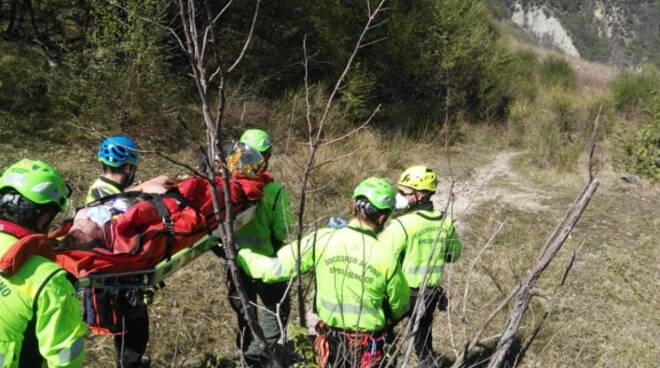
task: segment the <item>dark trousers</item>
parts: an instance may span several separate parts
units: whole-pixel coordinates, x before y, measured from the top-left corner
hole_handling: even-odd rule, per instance
[[[240,275],[250,301],[256,304],[258,295],[266,309],[272,312],[260,311],[257,317],[257,308],[251,305],[248,309],[251,316],[258,321],[265,338],[271,349],[275,349],[278,341],[281,336],[281,332],[277,316],[273,313],[277,313],[277,304],[279,304],[279,315],[282,327],[286,328],[290,312],[290,300],[288,294],[284,299],[288,283],[286,282],[267,284],[249,277],[241,270]],[[236,339],[236,344],[242,351],[245,359],[248,364],[255,367],[267,366],[268,361],[263,350],[259,346],[251,332],[247,322],[244,317],[241,301],[231,276],[228,271],[228,291],[230,304],[237,316],[239,330]]]
[[[445,298],[443,289],[439,286],[434,288],[427,288],[424,293],[423,297],[420,301],[420,289],[415,289],[411,288],[410,304],[411,312],[418,301],[422,304],[418,305],[417,313],[421,313],[421,318],[416,333],[413,335],[415,352],[419,360],[422,361],[429,357],[432,353],[432,332],[434,313],[436,307],[440,305],[441,301]],[[417,318],[414,314],[410,318]]]
[[[116,364],[118,368],[149,368],[148,358],[144,356],[149,338],[149,327],[148,310],[144,302],[144,293],[136,289],[84,289],[84,319],[88,326],[105,331],[100,333],[108,333],[115,334],[114,339],[116,354]]]
[[[138,306],[127,308],[125,315],[122,320],[124,332],[122,335],[116,335],[114,338],[115,347],[117,355],[117,368],[149,368],[149,362],[147,357],[143,359],[149,338],[149,327],[148,310],[146,305],[138,305]]]
[[[314,342],[315,352],[317,355],[317,364],[322,367],[343,368],[357,367],[362,368],[373,368],[382,366],[384,355],[384,345],[386,339],[382,332],[366,333],[362,333],[346,332],[338,330],[334,330],[328,327],[320,328],[317,324],[317,331],[319,334]],[[324,361],[326,356],[328,362]]]

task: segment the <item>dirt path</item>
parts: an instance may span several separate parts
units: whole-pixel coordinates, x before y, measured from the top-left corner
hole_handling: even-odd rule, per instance
[[[452,218],[458,219],[462,216],[476,209],[481,204],[487,201],[494,200],[528,212],[537,212],[549,210],[549,208],[538,201],[547,198],[547,194],[536,189],[522,177],[515,172],[511,166],[511,160],[523,152],[517,152],[506,151],[498,153],[490,163],[476,169],[468,177],[456,177],[453,189],[454,196],[453,203],[449,204]],[[436,208],[445,208],[448,203],[448,195],[451,184],[451,180],[440,182],[437,194],[433,198]]]

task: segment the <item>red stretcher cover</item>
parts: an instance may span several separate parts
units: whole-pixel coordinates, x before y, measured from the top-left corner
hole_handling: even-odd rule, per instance
[[[92,274],[129,272],[149,269],[165,258],[168,239],[167,227],[152,200],[137,202],[126,212],[113,218],[110,225],[110,240],[106,247],[97,247],[90,249],[77,249],[57,250],[56,255],[56,262],[78,279]],[[160,198],[168,210],[173,223],[174,235],[171,254],[190,246],[216,228],[218,224],[214,217],[210,183],[202,177],[192,177],[179,183],[177,196],[164,195]],[[267,172],[255,178],[232,177],[229,182],[234,215],[241,211],[249,201],[255,201],[261,198],[263,188],[272,178]],[[224,186],[221,176],[215,178],[219,202],[224,206]],[[225,214],[224,208],[221,213],[224,220]]]

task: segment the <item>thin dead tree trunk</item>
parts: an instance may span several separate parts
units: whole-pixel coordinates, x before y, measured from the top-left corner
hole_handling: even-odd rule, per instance
[[[558,231],[549,238],[544,247],[538,261],[519,285],[514,304],[505,327],[487,368],[497,368],[501,367],[513,343],[515,336],[519,329],[526,311],[533,296],[539,295],[535,288],[537,282],[542,273],[554,258],[565,242],[582,215],[599,186],[599,180],[593,175],[592,166],[592,159],[595,147],[595,140],[602,106],[601,104],[595,123],[589,152],[588,165],[589,182],[563,221]]]
[[[565,242],[582,215],[596,191],[599,185],[599,181],[594,178],[585,189],[576,204],[573,208],[565,224],[561,229],[557,237],[549,243],[550,245],[537,264],[530,270],[525,278],[521,283],[516,294],[514,305],[503,333],[499,341],[495,352],[490,361],[488,367],[493,368],[500,367],[509,351],[513,342],[514,338],[520,327],[522,320],[532,298],[535,294],[534,288],[539,278],[542,273],[550,263]]]
[[[297,235],[296,280],[298,297],[299,323],[301,327],[305,327],[305,307],[300,259],[301,243],[303,232],[307,187],[312,171],[333,161],[316,163],[316,155],[319,148],[324,145],[335,143],[348,137],[371,122],[375,114],[380,110],[380,105],[376,108],[369,118],[358,128],[342,136],[324,143],[321,139],[324,126],[327,120],[335,98],[345,80],[359,50],[363,47],[374,43],[363,44],[367,32],[378,25],[373,25],[373,21],[382,10],[386,0],[381,0],[373,10],[367,1],[368,9],[368,18],[357,41],[352,53],[327,100],[322,114],[315,126],[311,110],[311,104],[309,98],[307,43],[306,36],[303,41],[303,45],[305,76],[305,96],[307,112],[306,117],[308,128],[308,139],[309,157],[303,173],[297,217],[298,222],[297,229]]]
[[[534,287],[541,275],[556,255],[570,235],[599,186],[599,182],[593,173],[592,160],[596,144],[596,134],[598,129],[602,105],[601,105],[595,120],[593,133],[588,155],[588,181],[581,193],[566,213],[542,247],[536,263],[527,273],[524,279],[513,287],[502,301],[495,307],[470,340],[466,342],[463,354],[453,363],[452,368],[463,367],[469,354],[482,342],[481,337],[486,329],[499,313],[508,305],[510,301],[516,299],[502,333],[498,334],[499,338],[495,351],[489,359],[489,368],[498,368],[502,366],[513,343],[515,336],[521,328],[521,323],[532,297],[543,294]]]
[[[214,25],[222,13],[227,10],[230,2],[212,20],[208,6],[206,7],[208,23],[201,36],[198,31],[196,14],[197,6],[194,0],[178,0],[179,11],[184,37],[183,41],[170,29],[187,55],[193,74],[201,104],[206,133],[207,149],[205,153],[207,162],[207,178],[212,188],[211,193],[214,206],[214,216],[219,225],[218,229],[224,246],[232,279],[236,287],[241,303],[244,317],[247,322],[251,332],[260,346],[265,352],[269,360],[279,367],[281,365],[267,343],[260,327],[250,314],[251,305],[240,276],[239,269],[236,259],[236,249],[233,229],[232,206],[228,172],[225,153],[220,145],[222,141],[222,121],[224,116],[225,102],[225,74],[234,70],[244,55],[250,42],[256,21],[260,2],[257,1],[251,29],[242,51],[231,66],[225,71],[221,65],[221,61],[214,41],[210,41],[209,36],[214,40]],[[221,165],[224,195],[225,221],[222,221],[221,204],[217,191],[215,165],[215,158],[219,158]],[[206,55],[210,42],[219,65],[215,72],[209,75],[206,66]],[[218,96],[217,109],[214,115],[211,110],[209,86],[217,76]]]

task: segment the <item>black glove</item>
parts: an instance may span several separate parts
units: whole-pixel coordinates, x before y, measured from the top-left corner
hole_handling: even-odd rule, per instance
[[[439,287],[439,291],[440,295],[438,300],[437,307],[439,311],[443,312],[447,311],[448,307],[448,299],[446,291],[441,287]]]
[[[211,248],[212,252],[218,257],[224,259],[226,259],[226,254],[224,249],[222,246],[218,245]]]

